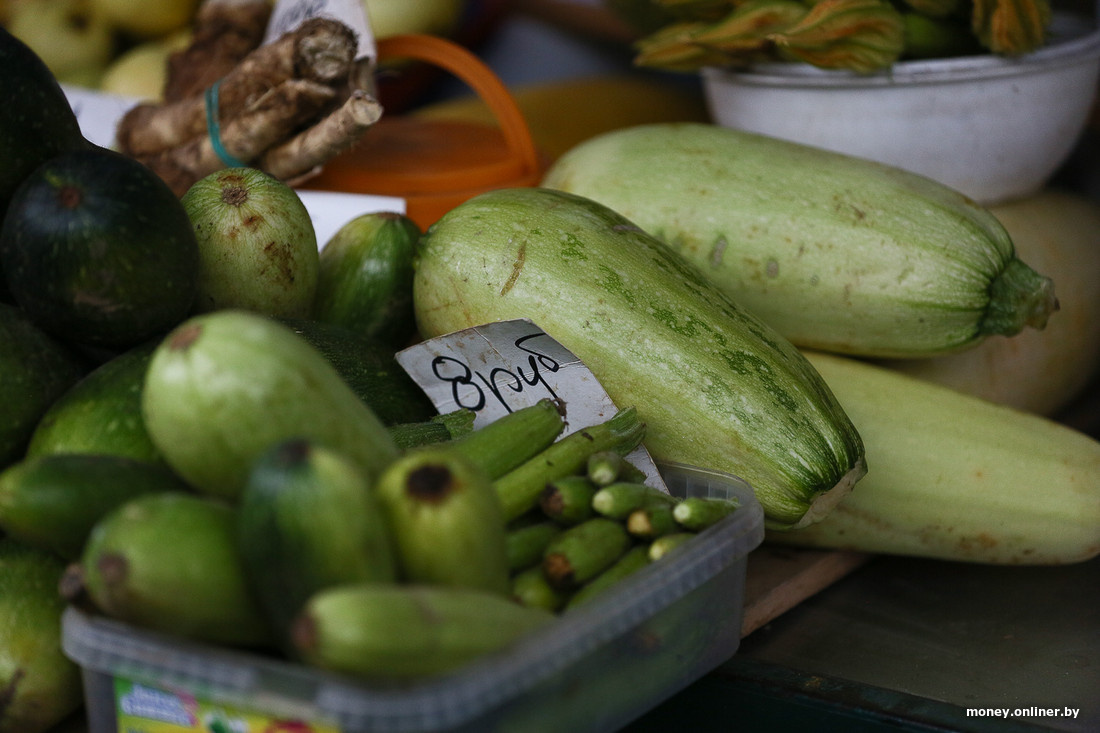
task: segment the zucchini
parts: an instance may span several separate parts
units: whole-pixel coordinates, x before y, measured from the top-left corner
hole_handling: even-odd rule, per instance
[[[233,308],[279,317],[304,318],[311,314],[318,285],[319,258],[317,238],[311,217],[295,190],[288,184],[264,171],[242,165],[236,167],[218,168],[194,181],[180,196],[180,201],[190,221],[198,247],[200,264],[193,314]]]
[[[673,511],[673,516],[680,527],[689,531],[699,532],[713,525],[739,508],[739,500],[716,497],[695,496],[686,498],[678,503]]]
[[[648,546],[648,556],[651,561],[656,561],[662,559],[668,554],[698,535],[693,531],[682,531],[663,535],[653,540]]]
[[[25,458],[0,472],[0,530],[30,546],[50,551],[67,560],[79,558],[91,530],[99,520],[116,507],[139,495],[166,491],[187,492],[190,488],[164,465],[112,454],[57,453]]]
[[[1020,411],[874,365],[836,355],[807,354],[832,387],[867,440],[866,450],[871,468],[857,491],[851,493],[827,518],[812,527],[783,533],[768,533],[768,541],[792,545],[843,549],[995,564],[1046,565],[1079,562],[1100,555],[1100,441],[1038,415]]]
[[[1060,311],[1043,330],[1028,330],[1012,338],[991,338],[966,351],[929,358],[882,360],[883,364],[903,372],[1009,406],[1053,417],[1070,405],[1100,371],[1100,291],[1095,284],[1100,281],[1100,202],[1059,189],[1047,189],[1033,196],[990,206],[1012,237],[1019,255],[1057,282]]]
[[[630,548],[613,564],[581,587],[569,598],[565,605],[565,610],[570,610],[590,601],[594,597],[603,593],[617,584],[622,580],[645,567],[651,562],[649,555],[649,545],[641,544]]]
[[[0,416],[0,468],[12,464],[24,456],[38,423],[54,402],[77,382],[85,373],[84,365],[72,350],[34,324],[22,309],[0,302],[0,403],[4,406]]]
[[[5,100],[0,115],[0,158],[5,162],[0,168],[0,221],[4,215],[16,189],[39,165],[68,150],[87,147],[92,144],[85,139],[76,115],[56,76],[34,49],[10,30],[10,18],[5,18],[4,26],[0,30],[0,64],[6,71],[0,78],[0,95]],[[5,284],[0,282],[0,294],[4,291]],[[11,10],[6,2],[3,9]],[[0,270],[0,281],[5,279]]]
[[[753,486],[771,527],[799,526],[825,515],[865,472],[861,438],[820,376],[790,343],[711,284],[673,250],[606,206],[582,197],[549,189],[519,188],[486,192],[453,208],[424,234],[417,257],[414,299],[421,334],[429,337],[498,320],[530,318],[586,364],[616,404],[633,406],[646,426],[645,445],[655,459],[707,466],[738,475]]]
[[[183,492],[151,492],[131,499],[113,509],[95,524],[79,560],[68,566],[58,585],[62,596],[71,603],[88,604],[109,617],[141,627],[194,640],[238,646],[265,647],[273,640],[262,609],[253,599],[236,543],[236,509],[217,499]]]
[[[535,565],[524,569],[514,575],[511,580],[512,586],[511,597],[522,606],[538,608],[553,612],[560,610],[569,600],[571,592],[558,589],[551,585],[542,569],[541,565]]]
[[[344,583],[394,582],[398,576],[391,535],[375,492],[357,466],[337,452],[307,440],[293,439],[275,445],[254,462],[240,500],[236,534],[238,548],[252,593],[280,640],[287,638],[291,624],[310,596],[325,588]]]
[[[200,267],[199,249],[189,216],[177,196],[151,169],[134,159],[101,146],[63,152],[40,165],[16,188],[0,229],[0,259],[13,300],[42,328],[68,344],[92,348],[124,349],[160,335],[186,318],[196,297]]]
[[[897,168],[765,136],[710,124],[644,124],[586,140],[561,157],[545,175],[542,185],[598,200],[675,248],[729,295],[800,347],[863,356],[923,356],[965,349],[994,334],[1011,336],[1030,326],[1041,329],[1057,305],[1052,282],[1017,258],[1011,238],[999,221],[987,210],[942,184]]]
[[[556,617],[545,609],[523,606],[506,596],[468,588],[427,585],[400,585],[354,584],[324,590],[313,597],[295,625],[293,637],[300,656],[310,665],[368,679],[412,679],[442,674],[463,665],[480,656],[502,650],[525,635],[551,623]]]
[[[394,349],[375,339],[362,335],[338,324],[308,319],[283,319],[277,319],[323,354],[353,391],[377,416],[386,426],[426,421],[436,416],[437,412],[434,405],[417,384],[396,362]]]
[[[616,519],[624,519],[634,511],[656,503],[672,504],[677,502],[677,498],[657,488],[638,482],[629,482],[622,481],[612,483],[599,489],[592,497],[593,510],[606,517]]]
[[[62,648],[61,618],[66,604],[56,591],[65,567],[64,561],[51,553],[25,545],[10,537],[0,536],[0,689],[4,690],[0,707],[0,730],[4,733],[42,733],[65,729],[62,721],[79,710],[84,701],[80,667],[66,655]]]
[[[373,339],[398,347],[406,346],[416,335],[411,291],[413,253],[422,230],[409,216],[397,212],[379,211],[363,214],[344,224],[322,248],[319,257],[319,276],[312,317],[323,322],[337,323]]]
[[[583,474],[564,477],[548,482],[539,497],[538,503],[541,510],[547,517],[564,525],[574,525],[592,517],[594,513],[591,502],[597,487]]]
[[[645,477],[643,473],[627,461],[625,457],[613,451],[603,451],[590,455],[586,467],[586,475],[590,481],[598,487],[605,487],[631,474],[631,478],[644,481]]]
[[[70,453],[123,456],[137,460],[164,464],[162,458],[148,435],[141,413],[141,394],[146,370],[158,341],[154,339],[124,351],[97,366],[59,396],[44,413],[32,432],[26,451],[26,457]]]
[[[396,560],[402,579],[409,582],[473,588],[505,596],[510,589],[505,522],[490,479],[458,450],[441,446],[426,446],[409,452],[392,462],[378,477],[376,488],[382,510],[392,533]]]
[[[474,431],[474,422],[476,415],[473,411],[462,408],[450,412],[437,415],[430,419],[416,422],[387,425],[387,430],[401,451],[423,446],[444,443],[465,437]]]
[[[622,522],[601,517],[596,517],[566,529],[550,541],[544,551],[542,562],[542,569],[551,585],[562,590],[574,589],[591,580],[612,565],[627,552],[633,542]]]
[[[532,404],[519,408],[500,417],[488,424],[454,440],[448,447],[455,449],[493,480],[505,475],[553,444],[565,427],[564,408],[555,401],[548,398],[543,398]]]
[[[539,564],[546,547],[551,540],[563,531],[563,526],[550,519],[542,519],[542,515],[532,511],[506,527],[506,555],[510,572],[515,573]]]
[[[651,541],[661,536],[677,532],[682,529],[677,523],[674,516],[674,505],[653,503],[634,510],[625,518],[625,525],[628,532],[634,539],[641,541]]]
[[[374,411],[361,401],[323,354],[285,325],[266,316],[249,311],[229,309],[193,316],[175,329],[156,347],[146,373],[142,395],[142,412],[150,438],[170,466],[201,493],[235,501],[243,489],[253,462],[274,444],[295,437],[319,441],[351,458],[371,480],[399,453],[396,443]]]
[[[519,465],[494,480],[494,486],[504,512],[505,519],[509,521],[538,506],[539,499],[548,482],[576,474],[584,468],[590,455],[596,451],[614,450],[623,454],[629,453],[639,445],[645,432],[645,425],[640,419],[635,408],[627,406],[606,421],[574,432],[551,444]]]

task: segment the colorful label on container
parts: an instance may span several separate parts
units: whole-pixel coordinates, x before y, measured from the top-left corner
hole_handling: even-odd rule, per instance
[[[341,733],[340,729],[333,725],[243,710],[221,704],[210,703],[186,691],[164,689],[119,678],[114,678],[115,707],[118,733]]]

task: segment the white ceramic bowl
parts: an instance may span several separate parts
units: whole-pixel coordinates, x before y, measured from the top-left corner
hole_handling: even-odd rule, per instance
[[[1100,69],[1100,32],[1095,21],[1057,13],[1051,26],[1052,38],[1041,50],[1013,59],[988,55],[898,62],[888,71],[870,75],[824,70],[798,63],[771,63],[741,73],[708,67],[701,74],[711,116],[717,124],[787,139],[887,163],[931,177],[986,205],[1022,197],[1040,190],[1068,157],[1084,129],[1097,92]]]

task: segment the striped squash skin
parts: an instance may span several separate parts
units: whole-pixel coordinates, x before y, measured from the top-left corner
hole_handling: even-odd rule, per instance
[[[424,338],[496,321],[527,317],[585,362],[619,407],[635,406],[648,427],[644,443],[656,458],[694,464],[737,474],[752,484],[765,510],[767,526],[777,529],[811,523],[827,513],[864,473],[862,440],[823,381],[794,346],[718,290],[672,250],[610,209],[583,197],[544,189],[503,189],[482,194],[451,210],[424,234],[417,257],[413,293],[418,327]]]
[[[860,356],[919,357],[962,350],[981,342],[989,334],[1013,335],[1029,325],[1041,329],[1057,305],[1052,282],[1018,259],[1008,232],[989,211],[944,185],[894,167],[778,139],[703,123],[655,123],[612,131],[583,142],[561,156],[547,172],[541,185],[591,198],[605,204],[676,249],[730,295],[800,347]]]
[[[1100,370],[1100,291],[1095,284],[1100,281],[1100,202],[1065,190],[1050,188],[1030,197],[989,207],[1010,233],[1020,256],[1055,280],[1060,308],[1043,331],[1031,329],[1011,338],[989,338],[970,350],[929,358],[883,360],[879,363],[907,374],[1003,404],[1048,416],[1068,418],[1078,411],[1073,400],[1083,394]]]

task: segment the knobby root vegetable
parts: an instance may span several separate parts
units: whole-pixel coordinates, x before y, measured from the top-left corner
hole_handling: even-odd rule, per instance
[[[336,96],[334,92],[326,86],[302,80],[290,80],[279,85],[262,97],[250,108],[228,122],[221,130],[221,143],[226,152],[244,163],[251,161],[261,152],[290,133],[297,125],[313,116]],[[202,135],[177,146],[149,155],[135,156],[163,179],[181,197],[196,182],[209,174],[226,167],[209,136]]]
[[[197,95],[231,71],[243,58],[260,45],[272,11],[272,3],[268,0],[204,0],[196,11],[189,46],[169,55],[165,84],[162,97],[169,102]]]

